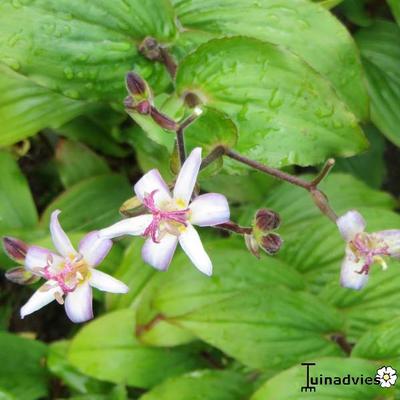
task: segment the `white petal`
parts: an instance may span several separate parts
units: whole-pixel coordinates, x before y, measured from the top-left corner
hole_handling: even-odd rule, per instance
[[[29,246],[27,254],[25,260],[25,265],[26,269],[34,273],[38,273],[35,270],[38,268],[43,268],[47,266],[50,257],[53,265],[57,265],[63,262],[63,258],[52,252],[47,249],[37,246]]]
[[[153,218],[151,214],[142,215],[122,220],[107,228],[98,231],[101,238],[110,239],[125,235],[129,235],[138,236],[142,235],[151,222]]]
[[[349,211],[342,216],[338,218],[336,222],[340,232],[342,236],[346,241],[350,241],[354,239],[355,235],[364,231],[366,224],[364,219],[360,213],[354,210]]]
[[[209,276],[212,274],[212,263],[208,255],[205,251],[202,244],[201,240],[197,232],[194,227],[189,223],[185,230],[179,237],[179,242],[181,246],[192,262],[200,271]]]
[[[159,243],[155,243],[151,238],[148,238],[143,246],[142,251],[142,257],[144,261],[152,266],[157,269],[162,270],[166,270],[169,266],[176,248],[178,242],[178,238],[174,235],[167,233],[161,238]]]
[[[134,186],[134,190],[137,197],[142,201],[145,196],[157,190],[154,196],[155,204],[158,205],[163,202],[171,200],[171,195],[168,187],[157,169],[152,169],[143,176]]]
[[[76,252],[72,245],[70,240],[62,228],[58,220],[58,215],[62,212],[59,210],[55,210],[51,215],[50,230],[52,238],[53,243],[60,255],[67,257],[76,255]]]
[[[343,261],[341,269],[340,282],[342,286],[350,289],[359,290],[365,286],[369,278],[369,274],[360,274],[357,272],[361,270],[364,264],[363,260],[356,260],[351,250],[347,247],[346,251],[346,255]]]
[[[197,178],[199,171],[201,163],[201,148],[198,147],[194,149],[184,163],[180,171],[176,181],[173,193],[175,200],[180,200],[184,202],[185,206],[188,204],[191,198]]]
[[[96,266],[100,264],[107,255],[111,249],[112,245],[111,239],[101,238],[98,231],[94,231],[89,233],[80,241],[79,246],[79,252],[83,257],[89,266]]]
[[[198,196],[190,205],[189,208],[191,212],[190,215],[190,222],[196,225],[203,226],[212,226],[227,222],[230,220],[230,212],[228,202],[225,196],[215,193],[209,193]]]
[[[397,375],[392,375],[388,381],[391,385],[394,385],[397,379]]]
[[[77,286],[77,287],[74,291],[67,294],[65,300],[65,308],[67,315],[72,322],[79,323],[84,322],[93,318],[92,301],[92,290],[88,282],[86,282]]]
[[[114,293],[126,293],[130,290],[127,285],[115,278],[99,270],[91,269],[91,276],[89,280],[89,283],[91,286],[103,291]]]
[[[382,380],[380,386],[383,387],[389,387],[391,386],[390,382]]]
[[[41,290],[44,286],[53,283],[49,281],[36,291],[31,297],[25,305],[21,308],[20,313],[22,319],[27,315],[28,315],[40,309],[48,304],[54,300],[55,300],[55,293],[58,292],[62,295],[62,290],[57,286],[51,289],[47,290]]]
[[[396,374],[396,370],[389,366],[387,367],[386,368],[386,373],[390,375]]]
[[[389,255],[393,257],[400,258],[400,230],[385,230],[373,234],[373,236],[383,241],[384,243],[388,248]]]

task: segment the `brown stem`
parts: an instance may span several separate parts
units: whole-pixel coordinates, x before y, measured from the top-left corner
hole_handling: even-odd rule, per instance
[[[172,57],[166,48],[160,46],[160,53],[162,61],[171,77],[171,78],[175,78],[177,67],[177,65]]]
[[[348,342],[346,336],[340,333],[336,334],[332,334],[331,336],[331,340],[338,344],[341,349],[348,355],[350,355],[352,350],[352,344]]]
[[[157,314],[156,316],[147,323],[143,325],[137,325],[136,328],[136,336],[140,336],[144,333],[150,330],[159,322],[165,320],[165,316],[162,314]]]
[[[201,170],[205,168],[213,162],[215,161],[224,155],[225,151],[225,148],[222,146],[216,146],[202,161],[200,169],[202,169]]]
[[[245,234],[251,234],[252,232],[252,228],[250,227],[242,227],[235,223],[231,221],[228,221],[230,222],[220,224],[215,226],[217,228],[244,235]]]
[[[327,160],[324,166],[317,176],[312,180],[311,185],[312,186],[316,188],[328,174],[329,174],[335,163],[335,159],[331,158]]]

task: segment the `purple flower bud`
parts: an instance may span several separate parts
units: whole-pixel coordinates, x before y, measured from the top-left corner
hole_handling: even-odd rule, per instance
[[[130,109],[134,109],[134,102],[131,96],[127,96],[124,100],[123,103],[125,108]]]
[[[5,277],[11,282],[23,285],[29,285],[34,283],[40,280],[40,276],[34,274],[26,270],[25,268],[21,267],[17,267],[9,270],[5,273]]]
[[[280,249],[282,245],[283,241],[279,235],[275,233],[269,233],[261,238],[260,243],[259,243],[261,248],[267,253],[271,255],[273,255],[277,253]]]
[[[279,214],[272,210],[266,209],[259,209],[256,214],[255,219],[255,224],[258,229],[265,232],[273,230],[278,228],[280,224],[280,218]]]
[[[259,247],[259,246],[256,240],[252,234],[244,234],[245,243],[247,248],[255,257],[260,258]]]
[[[149,101],[148,100],[144,100],[132,107],[140,114],[143,115],[148,115],[151,111],[151,105]]]
[[[156,39],[150,36],[145,38],[139,46],[139,51],[148,59],[154,61],[160,61],[162,58],[160,46]]]
[[[22,241],[18,239],[10,237],[4,237],[3,240],[3,244],[5,251],[9,257],[15,261],[20,263],[24,261],[28,250],[28,245]]]
[[[154,121],[161,127],[167,130],[176,131],[178,128],[178,124],[167,116],[158,111],[155,107],[151,107],[151,109],[150,114]]]
[[[129,72],[126,76],[126,86],[130,94],[136,96],[140,96],[145,94],[146,92],[146,84],[145,82],[137,73],[133,72]]]

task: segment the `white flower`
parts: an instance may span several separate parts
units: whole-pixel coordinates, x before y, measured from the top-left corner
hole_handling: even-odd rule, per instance
[[[389,366],[385,366],[377,370],[376,378],[379,380],[379,383],[381,387],[389,388],[390,386],[394,385],[397,379],[396,370]]]
[[[346,248],[346,255],[342,264],[340,281],[342,286],[353,289],[358,290],[365,286],[369,277],[370,266],[376,262],[382,265],[383,269],[388,268],[383,257],[388,256],[400,258],[400,230],[388,230],[372,233],[365,232],[366,223],[361,214],[354,210],[348,212],[337,219],[337,225],[342,236],[347,243]]]
[[[178,242],[196,267],[202,272],[208,275],[212,275],[212,263],[204,249],[199,236],[192,224],[203,227],[217,225],[229,221],[230,215],[229,206],[225,197],[221,194],[211,193],[200,195],[191,202],[191,199],[201,164],[201,148],[195,148],[184,163],[178,176],[172,195],[158,171],[154,169],[145,174],[133,187],[137,197],[150,213],[123,220],[98,232],[102,237],[110,239],[124,235],[144,235],[147,239],[142,249],[142,256],[145,262],[160,270],[166,270],[171,261]]]
[[[53,242],[58,254],[44,248],[36,246],[28,246],[24,262],[25,268],[32,273],[44,278],[47,282],[38,289],[21,309],[20,313],[22,318],[40,309],[54,300],[65,305],[66,312],[71,321],[78,323],[86,321],[93,318],[92,303],[92,287],[105,291],[116,293],[125,293],[129,290],[125,284],[105,273],[95,269],[109,252],[112,246],[111,240],[100,238],[97,231],[90,232],[80,241],[78,253],[74,248],[59,223],[58,218],[60,211],[56,209],[51,216],[50,229]]]

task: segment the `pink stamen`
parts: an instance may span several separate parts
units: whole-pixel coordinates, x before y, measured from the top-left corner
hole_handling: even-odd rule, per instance
[[[57,283],[64,293],[66,293],[74,291],[77,285],[77,283],[72,287],[68,286],[65,282],[69,275],[74,273],[74,267],[73,262],[67,260],[64,265],[63,269],[58,273],[52,273],[50,269],[51,268],[52,258],[48,257],[48,262],[46,266],[43,270],[44,277],[48,280],[53,280],[57,282]]]
[[[143,200],[143,204],[151,213],[153,217],[152,221],[149,225],[145,230],[143,235],[147,237],[150,236],[155,243],[160,243],[157,237],[159,234],[159,227],[162,221],[170,221],[187,226],[187,214],[189,209],[169,211],[163,211],[157,208],[155,204],[154,197],[158,190],[154,190],[147,196]]]

